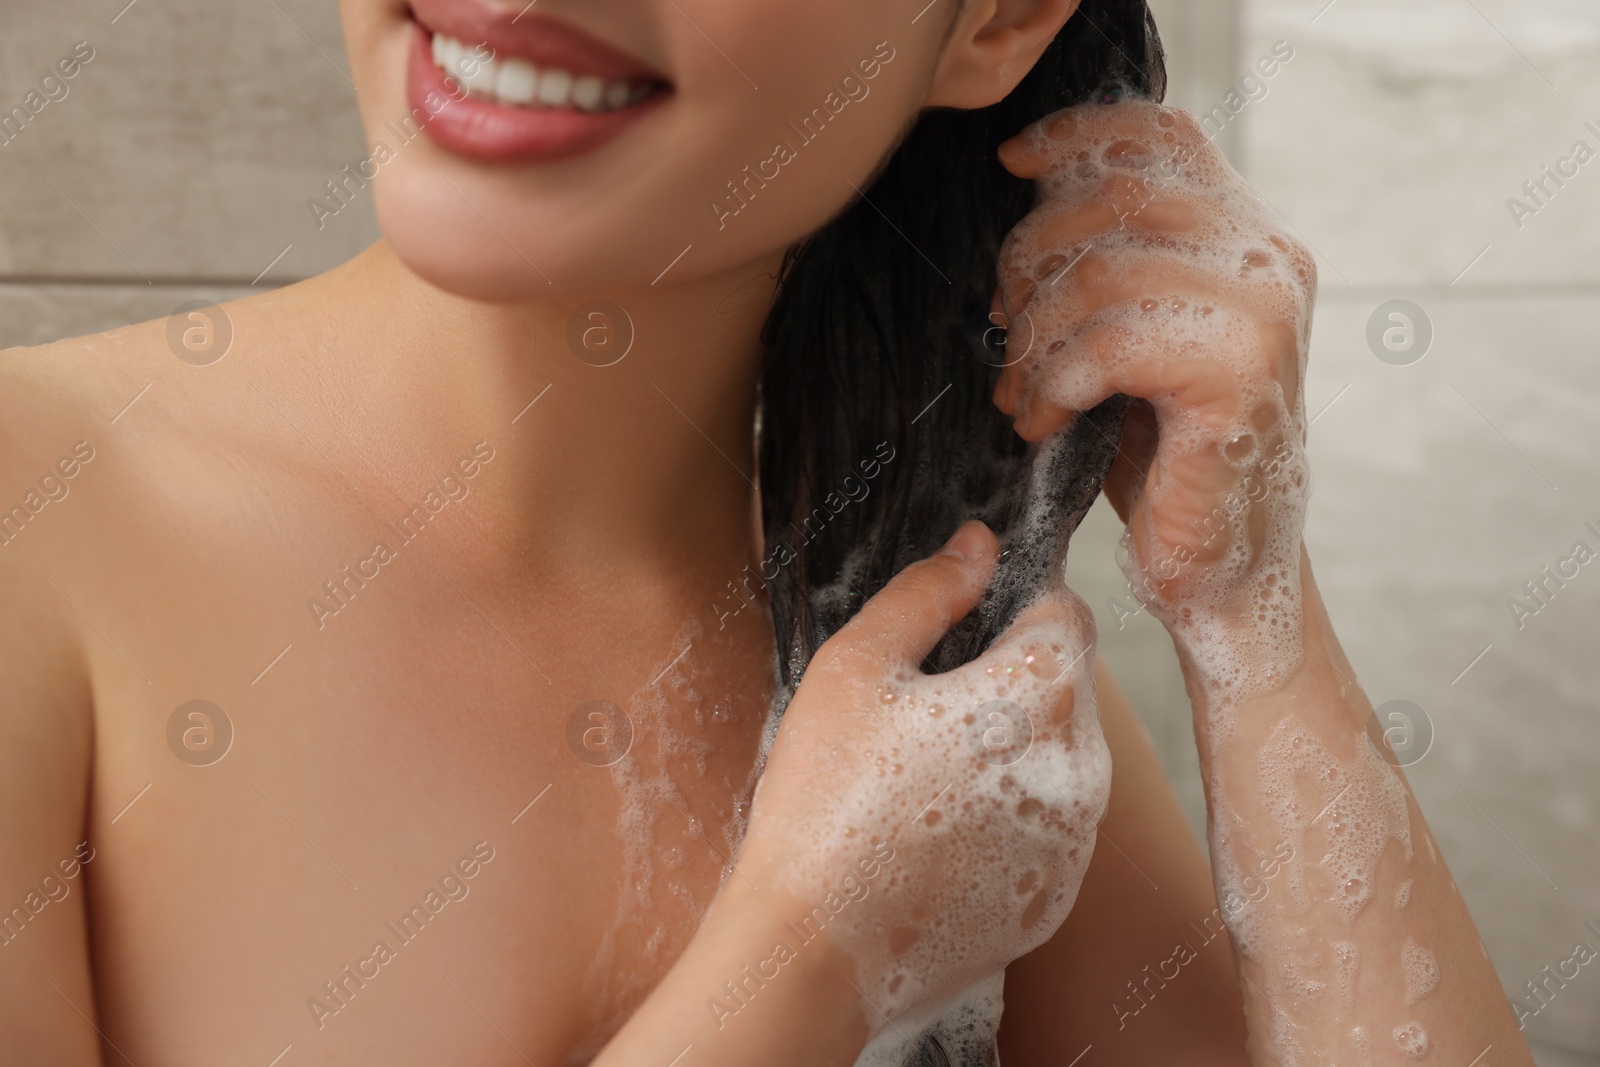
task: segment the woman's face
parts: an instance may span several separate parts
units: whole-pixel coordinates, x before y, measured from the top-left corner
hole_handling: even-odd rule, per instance
[[[375,184],[377,213],[386,238],[414,271],[447,290],[485,300],[508,301],[682,282],[772,258],[823,224],[861,190],[929,96],[942,40],[959,0],[923,11],[924,0],[414,0],[342,0],[342,13],[370,154],[355,171]]]

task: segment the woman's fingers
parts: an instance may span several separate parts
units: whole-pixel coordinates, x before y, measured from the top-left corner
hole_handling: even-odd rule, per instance
[[[982,522],[970,521],[964,524],[938,554],[910,565],[893,578],[846,626],[824,645],[818,657],[831,660],[866,658],[876,663],[920,663],[955,622],[959,621],[977,604],[994,571],[998,550],[998,539]]]
[[[1047,591],[1020,613],[1011,626],[980,656],[962,670],[998,680],[1002,697],[1022,709],[1037,728],[1066,726],[1075,710],[1074,691],[1092,677],[1095,634],[1092,614],[1085,603],[1069,590],[1061,587]]]
[[[1122,523],[1126,526],[1145,489],[1154,467],[1159,440],[1158,420],[1153,406],[1146,400],[1136,400],[1129,408],[1117,452],[1104,484],[1105,494]]]

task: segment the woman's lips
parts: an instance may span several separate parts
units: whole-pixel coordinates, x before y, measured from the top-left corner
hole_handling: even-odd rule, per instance
[[[441,16],[456,16],[450,28],[435,26],[438,34],[451,34],[450,45],[467,48],[468,58],[450,74],[441,68],[433,32],[419,20],[414,26],[407,71],[408,101],[414,112],[430,116],[423,127],[436,142],[452,152],[488,162],[537,163],[569,158],[598,148],[666,100],[671,88],[648,68],[584,34],[547,19],[525,19],[513,26],[508,15],[487,14],[478,4],[447,0],[431,0],[430,7],[446,9]]]

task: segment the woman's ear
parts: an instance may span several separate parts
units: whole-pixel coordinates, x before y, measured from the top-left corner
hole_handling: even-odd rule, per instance
[[[1002,100],[1025,76],[1077,8],[1080,0],[966,0],[950,33],[936,69],[926,106],[973,109],[988,106]]]

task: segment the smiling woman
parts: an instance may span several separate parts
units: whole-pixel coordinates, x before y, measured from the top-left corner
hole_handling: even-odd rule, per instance
[[[1151,1064],[1468,1063],[1491,1043],[1499,1065],[1527,1063],[1466,911],[1395,760],[1367,737],[1372,712],[1334,635],[1301,539],[1309,482],[1303,377],[1317,273],[1310,251],[1231,168],[1193,117],[1163,104],[1163,51],[1144,0],[539,0],[343,0],[344,32],[369,149],[329,194],[371,192],[383,239],[332,271],[198,312],[232,358],[194,359],[163,320],[19,351],[0,361],[0,499],[24,499],[62,441],[93,441],[93,473],[48,523],[0,553],[0,865],[18,895],[82,840],[94,850],[83,893],[57,894],[0,953],[0,1059],[55,1065],[240,1063],[836,1067]],[[1125,572],[1171,637],[1188,689],[1210,812],[1211,870],[1097,646],[1092,613],[1062,577],[1069,539],[1102,492],[1127,526]],[[994,336],[1026,321],[1024,353],[996,361]]]
[[[455,76],[473,97],[435,126],[432,134],[453,151],[486,161],[531,163],[555,161],[599,147],[647,112],[649,102],[663,99],[667,86],[658,74],[596,38],[543,17],[454,0],[420,0],[408,71],[408,94],[414,109],[440,94],[451,95]]]

